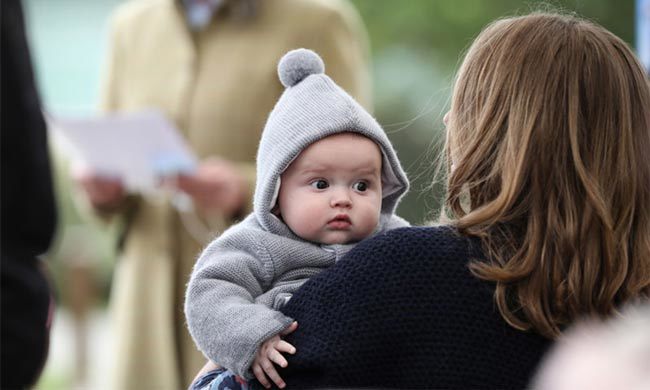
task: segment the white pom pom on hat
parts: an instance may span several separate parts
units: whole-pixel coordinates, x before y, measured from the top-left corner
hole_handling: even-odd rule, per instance
[[[324,63],[320,56],[312,50],[302,48],[290,51],[281,58],[278,65],[278,73],[281,83],[287,88],[295,85],[310,75],[315,74],[323,74],[325,67]]]

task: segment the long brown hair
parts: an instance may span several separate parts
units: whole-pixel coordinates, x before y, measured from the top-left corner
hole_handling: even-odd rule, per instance
[[[460,231],[480,238],[489,261],[473,261],[471,268],[477,277],[496,282],[495,300],[504,319],[518,330],[532,328],[549,337],[556,337],[565,325],[582,315],[593,314],[604,316],[615,312],[618,305],[628,300],[650,294],[650,90],[648,78],[639,62],[623,41],[602,27],[572,16],[543,13],[500,20],[489,25],[470,47],[456,79],[449,120],[446,153],[449,162],[446,206],[451,218]]]

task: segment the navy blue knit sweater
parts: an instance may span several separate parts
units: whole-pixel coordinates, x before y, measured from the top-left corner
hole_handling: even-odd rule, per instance
[[[550,342],[537,334],[518,331],[507,325],[498,312],[493,301],[494,285],[473,277],[466,266],[471,259],[484,258],[478,242],[461,236],[453,229],[446,227],[420,227],[398,229],[362,242],[335,266],[311,279],[295,294],[283,312],[299,321],[299,329],[286,339],[297,348],[297,354],[289,358],[289,367],[279,372],[290,388],[336,387],[341,388],[460,388],[465,389],[524,388]]]

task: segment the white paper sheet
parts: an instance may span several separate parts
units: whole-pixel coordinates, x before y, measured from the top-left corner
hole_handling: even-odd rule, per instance
[[[76,159],[98,173],[121,178],[127,189],[136,192],[150,192],[156,189],[160,177],[177,173],[191,172],[195,167],[198,161],[174,125],[160,112],[154,110],[149,110],[133,113],[124,113],[84,118],[76,118],[48,117],[50,128],[54,130],[54,136],[63,142]]]

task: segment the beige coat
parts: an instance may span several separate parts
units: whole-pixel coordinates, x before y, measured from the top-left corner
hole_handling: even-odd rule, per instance
[[[366,35],[358,15],[345,0],[261,0],[256,16],[250,19],[235,18],[227,5],[205,30],[195,33],[188,31],[179,3],[172,0],[138,0],[123,4],[114,15],[107,75],[104,91],[104,108],[109,111],[136,111],[151,107],[159,108],[175,122],[200,159],[216,156],[232,160],[249,179],[252,193],[254,178],[254,160],[261,130],[268,114],[282,91],[276,72],[277,61],[288,50],[301,47],[312,48],[324,58],[328,75],[365,105],[369,106]],[[196,257],[209,238],[190,234],[168,200],[132,197],[121,214],[125,229],[125,238],[115,270],[111,301],[115,335],[115,369],[106,374],[115,389],[184,389],[205,361],[194,345],[187,331],[182,309],[185,287]],[[200,215],[200,219],[211,227],[213,235],[223,230],[229,222],[217,215]]]

